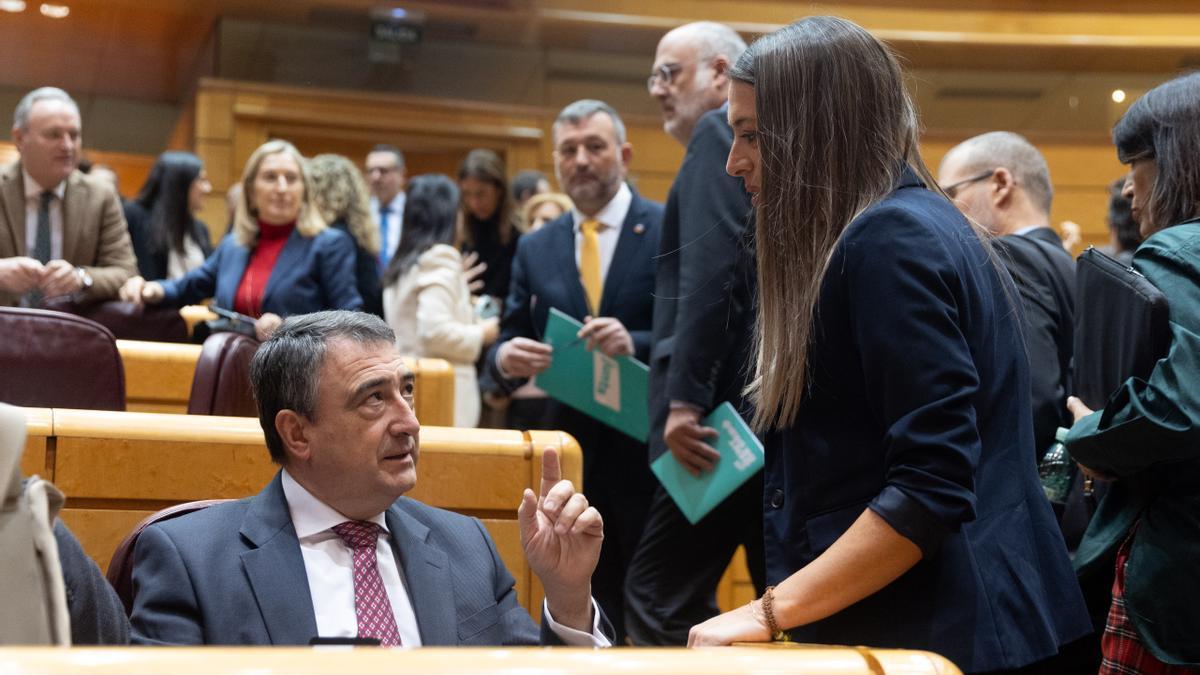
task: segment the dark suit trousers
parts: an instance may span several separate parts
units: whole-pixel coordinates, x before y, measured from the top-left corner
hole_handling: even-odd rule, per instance
[[[690,628],[718,614],[716,588],[739,543],[746,548],[746,560],[757,594],[761,595],[765,587],[765,569],[763,549],[763,486],[761,470],[696,524],[691,525],[662,486],[657,487],[637,554],[627,574],[625,592],[625,627],[631,641],[636,645],[686,646]]]

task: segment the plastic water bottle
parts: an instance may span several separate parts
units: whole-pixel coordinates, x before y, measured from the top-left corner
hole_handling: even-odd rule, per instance
[[[1039,464],[1039,473],[1046,497],[1053,503],[1064,503],[1071,484],[1072,474],[1072,461],[1065,445],[1068,429],[1059,427],[1055,435],[1056,441],[1047,452]]]

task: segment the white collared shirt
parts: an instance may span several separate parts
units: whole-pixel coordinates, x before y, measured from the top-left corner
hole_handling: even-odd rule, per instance
[[[26,255],[33,258],[36,248],[38,229],[38,217],[41,195],[46,189],[38,184],[22,166],[26,211]],[[51,190],[57,196],[49,203],[49,220],[51,236],[50,260],[58,260],[63,258],[63,201],[66,181],[64,180]]]
[[[1042,225],[1031,225],[1019,229],[1011,234],[1021,236],[1022,236],[1027,234],[1037,229],[1044,227],[1046,227]]]
[[[282,487],[300,545],[313,604],[318,637],[354,637],[358,635],[353,576],[353,560],[351,550],[331,528],[349,519],[311,494],[283,469],[281,479]],[[390,536],[383,513],[369,519],[382,528],[376,543],[377,565],[393,611],[402,645],[414,647],[422,645],[417,619],[389,542]]]
[[[618,192],[599,212],[592,217],[603,225],[597,232],[599,238],[601,288],[604,287],[619,238],[622,227],[632,203],[632,192],[626,183],[622,182]],[[575,237],[575,257],[578,268],[580,261],[580,252],[583,242],[581,223],[590,217],[584,215],[576,208],[572,208]]]
[[[311,494],[283,469],[281,481],[293,525],[299,540],[312,600],[318,637],[356,637],[358,633],[354,599],[353,562],[351,550],[331,528],[349,519]],[[383,514],[368,519],[381,527],[376,547],[377,566],[393,610],[402,646],[415,647],[422,645],[417,619],[389,541],[390,535]],[[593,633],[589,634],[560,625],[551,616],[544,601],[543,608],[548,627],[567,645],[605,647],[612,645],[600,629],[600,612],[593,599]]]
[[[406,202],[406,192],[401,190],[388,204],[390,210],[387,217],[387,232],[386,241],[381,236],[381,244],[382,250],[386,251],[388,260],[392,257],[398,246],[400,239],[403,220],[403,215]],[[370,197],[370,204],[371,212],[376,219],[381,219],[379,200],[375,197]],[[383,232],[383,225],[381,221],[379,231]]]

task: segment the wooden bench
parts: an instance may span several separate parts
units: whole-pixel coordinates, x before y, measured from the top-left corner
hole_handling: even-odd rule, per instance
[[[930,652],[849,647],[789,646],[780,649],[773,646],[741,646],[705,649],[663,648],[614,649],[523,648],[319,649],[275,647],[243,648],[204,647],[160,649],[141,647],[107,648],[0,648],[0,671],[44,675],[88,675],[170,673],[174,675],[238,675],[251,672],[260,675],[302,675],[347,672],[369,675],[411,672],[438,675],[473,673],[481,675],[506,675],[514,673],[593,675],[646,675],[755,673],[761,675],[804,673],[819,675],[960,675],[960,671],[948,660]]]
[[[84,549],[104,570],[118,544],[148,514],[174,504],[203,499],[246,497],[258,493],[279,468],[271,462],[257,418],[245,418],[58,409],[25,409],[30,433],[24,467],[40,465],[38,473],[53,481],[69,497],[61,516],[83,544]],[[517,581],[518,598],[527,609],[540,607],[542,589],[527,564],[520,543],[516,512],[524,488],[540,486],[541,453],[548,446],[560,450],[565,476],[580,484],[583,460],[576,440],[560,432],[422,427],[417,487],[408,495],[428,504],[481,518],[491,534],[500,554]]]
[[[125,368],[126,392],[126,409],[133,412],[186,413],[196,366],[202,346],[189,344],[124,340],[116,340]],[[437,426],[453,426],[454,406],[454,370],[449,363],[441,359],[407,358],[407,362],[416,375],[415,411],[422,424]]]

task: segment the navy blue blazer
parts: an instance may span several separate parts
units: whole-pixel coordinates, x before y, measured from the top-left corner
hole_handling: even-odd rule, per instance
[[[134,643],[160,645],[306,645],[318,631],[302,555],[278,474],[254,497],[215,506],[148,527],[137,539],[133,574],[134,602],[131,616]],[[385,520],[416,616],[423,646],[487,646],[561,644],[543,621],[541,631],[517,601],[514,582],[480,521],[401,497],[385,512]],[[611,628],[602,616],[601,627],[611,638]]]
[[[764,527],[768,584],[776,584],[820,555],[868,508],[921,548],[923,560],[883,590],[828,618],[790,631],[797,641],[926,649],[945,655],[967,672],[1019,667],[1056,654],[1060,646],[1092,630],[1061,534],[1037,478],[1030,400],[1030,377],[1014,304],[1020,300],[1009,276],[992,259],[968,223],[948,201],[928,189],[908,170],[896,190],[851,222],[836,248],[820,293],[809,371],[810,388],[792,425],[768,436],[766,444]]]
[[[262,310],[284,317],[331,309],[359,310],[364,303],[356,287],[355,266],[355,244],[349,235],[334,229],[325,229],[312,238],[303,237],[298,230],[293,231],[281,252],[269,278],[263,295]],[[236,292],[249,261],[251,248],[237,244],[233,234],[227,234],[202,266],[177,279],[162,281],[165,294],[164,303],[177,306],[195,303],[212,296],[218,308],[232,309]]]
[[[498,345],[517,336],[541,340],[550,309],[554,307],[581,321],[589,312],[575,257],[575,234],[572,214],[566,213],[536,231],[520,238],[512,265],[512,274]],[[619,319],[632,336],[635,349],[635,357],[644,362],[648,359],[651,337],[655,268],[654,259],[658,252],[663,206],[643,198],[635,191],[604,283],[598,315]],[[503,379],[496,373],[498,383]],[[516,388],[509,383],[508,390]]]

